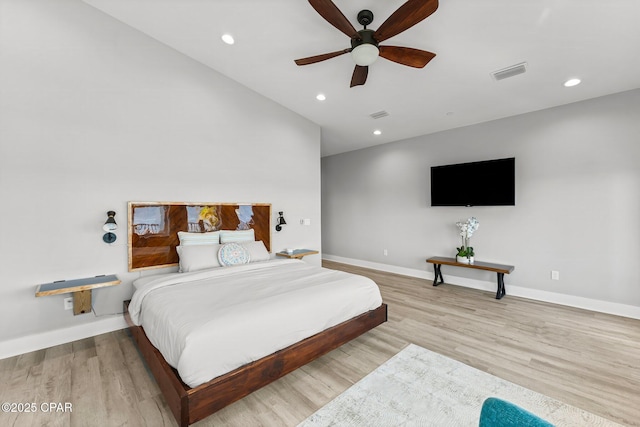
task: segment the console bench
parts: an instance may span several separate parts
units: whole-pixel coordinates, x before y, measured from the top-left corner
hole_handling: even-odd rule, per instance
[[[504,283],[504,274],[509,274],[514,270],[515,266],[476,261],[472,264],[466,264],[457,262],[455,258],[441,257],[430,257],[425,262],[434,264],[434,277],[433,286],[438,286],[439,284],[444,282],[441,270],[442,264],[447,265],[489,271],[497,273],[497,288],[496,299],[501,299],[506,293]]]

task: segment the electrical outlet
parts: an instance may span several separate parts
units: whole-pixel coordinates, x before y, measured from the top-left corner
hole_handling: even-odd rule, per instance
[[[64,299],[64,308],[65,310],[69,310],[73,309],[73,297],[69,297]]]
[[[559,280],[559,271],[551,271],[551,279],[554,280]]]
[[[388,256],[388,250],[386,249],[383,250],[383,255],[386,256]]]

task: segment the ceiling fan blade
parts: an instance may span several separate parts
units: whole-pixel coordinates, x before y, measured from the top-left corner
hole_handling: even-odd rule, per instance
[[[368,73],[368,66],[362,66],[356,65],[353,73],[351,82],[350,87],[352,87],[360,85],[364,85],[366,81]]]
[[[331,0],[309,0],[309,2],[316,11],[328,22],[336,28],[351,38],[359,38],[358,32],[344,15]]]
[[[379,56],[394,62],[404,65],[417,68],[422,68],[437,55],[434,53],[422,50],[407,47],[389,46],[379,46]]]
[[[428,17],[438,9],[438,0],[408,0],[389,17],[374,33],[374,37],[379,43],[404,31]]]
[[[319,62],[336,57],[351,51],[351,48],[324,54],[308,57],[295,60],[295,62],[298,66],[307,65]]]

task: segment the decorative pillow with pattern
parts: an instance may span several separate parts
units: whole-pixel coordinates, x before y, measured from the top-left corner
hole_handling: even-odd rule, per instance
[[[241,245],[237,243],[228,243],[221,246],[218,252],[218,260],[222,266],[227,266],[245,264],[250,262],[250,256],[248,251]]]

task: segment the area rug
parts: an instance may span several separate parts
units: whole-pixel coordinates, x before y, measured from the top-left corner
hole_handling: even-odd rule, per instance
[[[528,389],[522,387],[416,345],[411,344],[301,423],[298,427],[311,427],[330,426],[343,427],[439,426],[477,426],[482,404],[487,397],[498,397],[516,404],[558,426],[620,426],[613,422]]]

